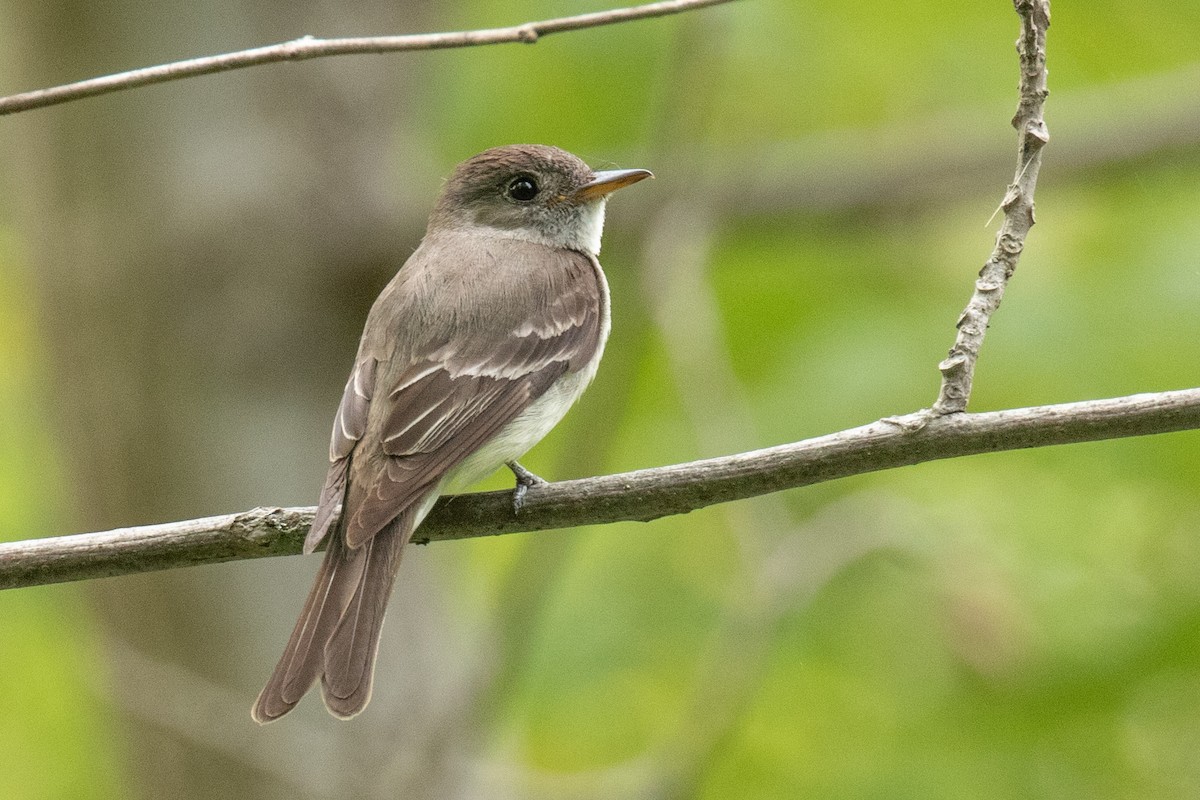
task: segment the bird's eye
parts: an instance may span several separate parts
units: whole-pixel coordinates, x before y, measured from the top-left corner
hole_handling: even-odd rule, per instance
[[[511,181],[508,185],[507,190],[508,194],[511,198],[520,202],[528,202],[535,198],[539,192],[539,188],[535,180],[529,176],[519,176]]]

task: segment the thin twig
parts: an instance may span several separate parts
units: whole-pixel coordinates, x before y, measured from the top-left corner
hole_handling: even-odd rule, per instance
[[[974,454],[1200,429],[1200,392],[1200,388],[984,413],[930,417],[923,411],[799,442],[750,452],[634,472],[555,483],[530,489],[519,517],[512,514],[510,491],[444,497],[416,533],[420,543],[625,521],[647,521],[712,505],[885,469]],[[313,508],[259,509],[239,514],[96,533],[0,544],[0,589],[138,573],[176,567],[298,553],[312,518]]]
[[[1034,194],[1041,162],[1041,152],[1050,137],[1043,119],[1043,106],[1048,93],[1046,86],[1046,33],[1050,23],[1049,0],[1014,0],[1014,7],[1021,18],[1022,28],[1017,44],[1020,65],[1019,108],[1012,122],[1019,135],[1017,171],[1001,203],[1005,216],[991,256],[981,270],[971,299],[958,320],[956,340],[946,359],[939,364],[942,380],[938,398],[933,407],[935,414],[946,414],[963,411],[969,400],[976,361],[991,317],[1000,305],[1008,281],[1015,270],[1028,233],[1034,222]]]
[[[0,116],[137,87],[265,64],[350,54],[375,54],[400,51],[445,49],[507,43],[533,44],[545,35],[674,14],[728,2],[732,0],[668,0],[644,5],[526,23],[510,27],[453,32],[408,35],[321,39],[309,36],[273,45],[143,68],[0,98]]]

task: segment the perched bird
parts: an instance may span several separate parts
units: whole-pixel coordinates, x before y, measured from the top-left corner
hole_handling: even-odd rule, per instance
[[[291,710],[319,678],[326,707],[335,717],[352,718],[369,703],[381,627],[403,550],[440,493],[460,490],[507,463],[517,477],[513,510],[518,510],[527,487],[541,481],[516,462],[560,420],[594,376],[610,329],[609,291],[597,258],[608,194],[652,175],[644,169],[594,171],[576,156],[548,145],[513,145],[488,150],[460,164],[444,186],[421,244],[373,304],[333,425],[329,469],[304,551],[310,553],[327,538],[325,558],[282,656],[251,711],[258,723],[273,721]]]

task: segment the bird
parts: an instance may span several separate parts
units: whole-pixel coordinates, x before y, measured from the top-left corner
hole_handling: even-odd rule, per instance
[[[370,700],[380,633],[404,548],[440,494],[459,491],[507,464],[516,477],[512,510],[518,514],[529,487],[544,482],[517,461],[557,424],[595,376],[611,326],[609,288],[598,260],[607,199],[613,191],[653,176],[647,169],[592,170],[580,157],[548,145],[507,145],[486,150],[460,163],[445,182],[419,245],[373,303],[333,424],[327,473],[303,553],[310,554],[326,541],[325,555],[281,658],[252,707],[252,719],[263,725],[289,713],[319,680],[324,704],[333,716],[347,720],[363,711]]]

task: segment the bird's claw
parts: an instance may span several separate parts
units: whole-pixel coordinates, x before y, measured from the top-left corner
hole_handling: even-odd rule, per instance
[[[513,492],[512,501],[513,512],[516,516],[524,505],[525,497],[530,486],[545,485],[547,482],[515,461],[511,461],[506,464],[514,475],[517,482]]]

